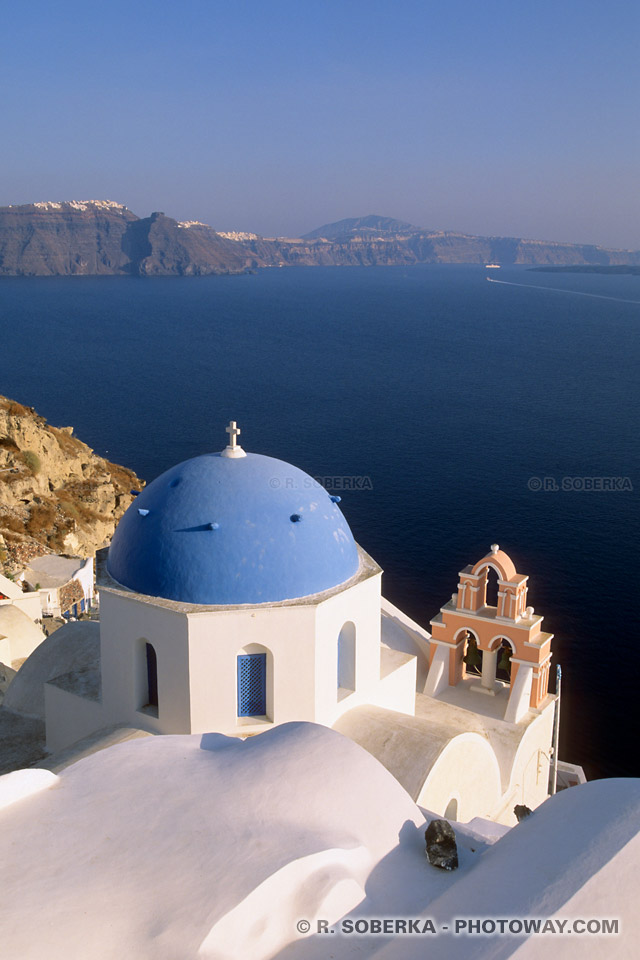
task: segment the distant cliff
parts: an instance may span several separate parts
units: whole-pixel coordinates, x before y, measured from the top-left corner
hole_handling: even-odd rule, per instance
[[[38,203],[0,208],[0,275],[50,276],[71,275],[199,276],[210,274],[240,273],[250,269],[290,266],[333,266],[408,265],[420,263],[488,263],[536,265],[640,265],[640,251],[612,250],[596,246],[528,240],[520,238],[484,237],[430,230],[401,221],[373,215],[342,220],[319,228],[301,238],[267,238],[245,233],[219,233],[209,226],[195,221],[179,222],[158,212],[141,219],[121,204],[108,201]]]
[[[116,523],[133,499],[130,489],[141,489],[143,484],[131,470],[112,463],[94,454],[88,446],[74,436],[72,427],[54,428],[32,409],[0,395],[0,571],[13,572],[30,559],[49,552],[91,555],[112,536]]]
[[[346,219],[318,228],[301,239],[325,244],[338,255],[356,257],[360,262],[383,263],[460,263],[541,264],[640,264],[640,251],[612,250],[598,246],[502,237],[484,237],[452,232],[431,230],[388,218],[372,215],[362,218]]]
[[[111,274],[125,271],[128,257],[123,250],[123,238],[130,224],[139,219],[124,206],[106,201],[90,203],[42,203],[0,208],[0,273],[11,275]]]
[[[181,224],[159,212],[142,220],[124,206],[110,201],[40,203],[0,208],[0,275],[50,276],[55,275],[202,275],[214,273],[244,272],[246,255],[233,241],[221,237],[205,224]]]

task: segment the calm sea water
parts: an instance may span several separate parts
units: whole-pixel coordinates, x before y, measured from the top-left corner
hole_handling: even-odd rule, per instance
[[[640,277],[531,273],[520,267],[492,271],[492,276],[516,285],[488,283],[482,267],[428,266],[407,268],[329,268],[272,270],[242,277],[189,279],[77,278],[0,278],[0,392],[36,408],[55,425],[69,425],[100,454],[127,465],[148,481],[177,461],[225,446],[228,419],[239,420],[244,448],[290,461],[317,477],[363,477],[342,494],[342,507],[358,541],[384,566],[383,588],[387,596],[425,626],[456,588],[458,571],[498,542],[530,578],[529,600],[554,636],[554,658],[563,665],[562,758],[583,764],[590,776],[639,775],[633,736],[638,688],[636,507],[640,476],[637,454]],[[627,477],[635,490],[591,491],[562,489],[564,478]],[[558,489],[536,489],[539,480]]]

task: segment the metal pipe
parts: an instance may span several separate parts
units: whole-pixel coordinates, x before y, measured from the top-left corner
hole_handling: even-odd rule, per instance
[[[550,795],[556,794],[557,784],[558,749],[559,735],[560,710],[561,696],[561,682],[562,674],[561,667],[558,663],[556,670],[556,698],[552,747],[552,771]]]

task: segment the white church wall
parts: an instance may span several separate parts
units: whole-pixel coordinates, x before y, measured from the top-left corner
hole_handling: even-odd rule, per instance
[[[428,632],[399,609],[392,604],[383,596],[381,600],[381,638],[382,644],[394,650],[401,651],[416,657],[416,688],[417,692],[423,692],[426,682],[429,669],[430,637]]]
[[[546,705],[537,718],[529,725],[519,744],[508,775],[508,787],[505,791],[508,801],[505,805],[505,810],[495,817],[500,822],[510,824],[516,823],[512,808],[517,804],[524,804],[533,809],[546,800],[548,795],[549,769],[553,729],[555,700]]]
[[[188,627],[186,615],[161,605],[144,602],[132,596],[103,589],[101,593],[101,654],[103,699],[105,724],[124,722],[160,733],[190,733]],[[152,709],[144,708],[144,692],[146,685],[146,662],[144,645],[147,641],[154,647],[157,659],[158,701],[157,717]]]
[[[424,694],[436,698],[449,684],[449,661],[450,653],[448,645],[435,643],[435,650],[424,689]]]
[[[380,574],[376,574],[330,597],[318,604],[315,614],[316,721],[331,726],[342,713],[360,704],[377,702],[373,697],[377,695],[380,681]],[[338,649],[341,630],[351,622],[355,629],[355,689],[351,692],[338,686]]]
[[[533,666],[525,663],[520,663],[513,685],[510,695],[507,708],[504,719],[509,723],[517,723],[525,717],[529,709],[533,677]]]
[[[105,725],[101,702],[80,697],[51,684],[45,682],[44,689],[46,724],[46,740],[47,750],[54,753],[64,749],[83,737],[88,736]]]
[[[314,605],[302,603],[294,606],[249,607],[189,615],[189,647],[192,732],[218,731],[230,735],[245,735],[261,731],[265,726],[293,720],[314,720]],[[254,721],[249,717],[239,717],[237,701],[237,658],[240,653],[267,652],[267,719]]]
[[[417,678],[417,658],[413,655],[382,647],[381,653],[381,675],[376,696],[375,705],[413,716],[415,712],[415,697]]]
[[[493,819],[494,812],[499,807],[502,796],[499,765],[494,752],[487,740],[475,733],[463,733],[451,739],[429,771],[417,800],[418,805],[441,816],[445,815],[446,810],[452,800],[456,800],[456,819],[465,822],[477,816]]]

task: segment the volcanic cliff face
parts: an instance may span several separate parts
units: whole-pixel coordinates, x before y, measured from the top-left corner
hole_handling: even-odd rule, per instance
[[[42,203],[0,208],[0,274],[13,275],[91,275],[127,272],[128,258],[123,249],[123,239],[129,224],[139,219],[123,205],[106,201],[88,202]]]
[[[130,489],[141,489],[143,484],[132,471],[112,463],[94,454],[88,446],[73,436],[72,427],[54,428],[32,409],[0,396],[0,571],[14,572],[30,559],[49,552],[91,555],[112,536],[117,522],[133,499]]]
[[[497,262],[505,265],[512,264],[640,264],[640,251],[611,250],[597,246],[501,237],[481,237],[446,231],[433,231],[388,218],[372,215],[366,217],[341,220],[321,227],[304,236],[301,240],[329,245],[329,250],[356,257],[363,263],[478,263]]]
[[[37,203],[0,209],[0,275],[74,275],[125,274],[141,276],[189,276],[243,272],[248,269],[281,266],[333,266],[408,265],[420,263],[487,263],[539,265],[640,264],[640,251],[607,250],[598,246],[534,241],[519,238],[481,237],[442,231],[432,231],[401,221],[374,215],[352,218],[325,225],[298,239],[267,238],[241,233],[220,234],[202,222],[179,222],[158,212],[142,220],[121,204],[105,201]]]
[[[216,273],[237,273],[246,271],[247,255],[242,246],[220,236],[208,225],[197,222],[178,222],[160,213],[153,213],[150,218],[139,220],[134,229],[144,235],[147,247],[146,253],[139,247],[133,250],[131,262],[136,264],[135,272],[142,276],[164,276],[171,275],[192,276]]]
[[[214,273],[237,273],[245,270],[246,254],[237,244],[221,237],[205,224],[179,223],[159,212],[142,220],[123,205],[109,201],[73,201],[69,202],[50,202],[0,208],[0,275],[50,276],[55,275],[202,275]]]

